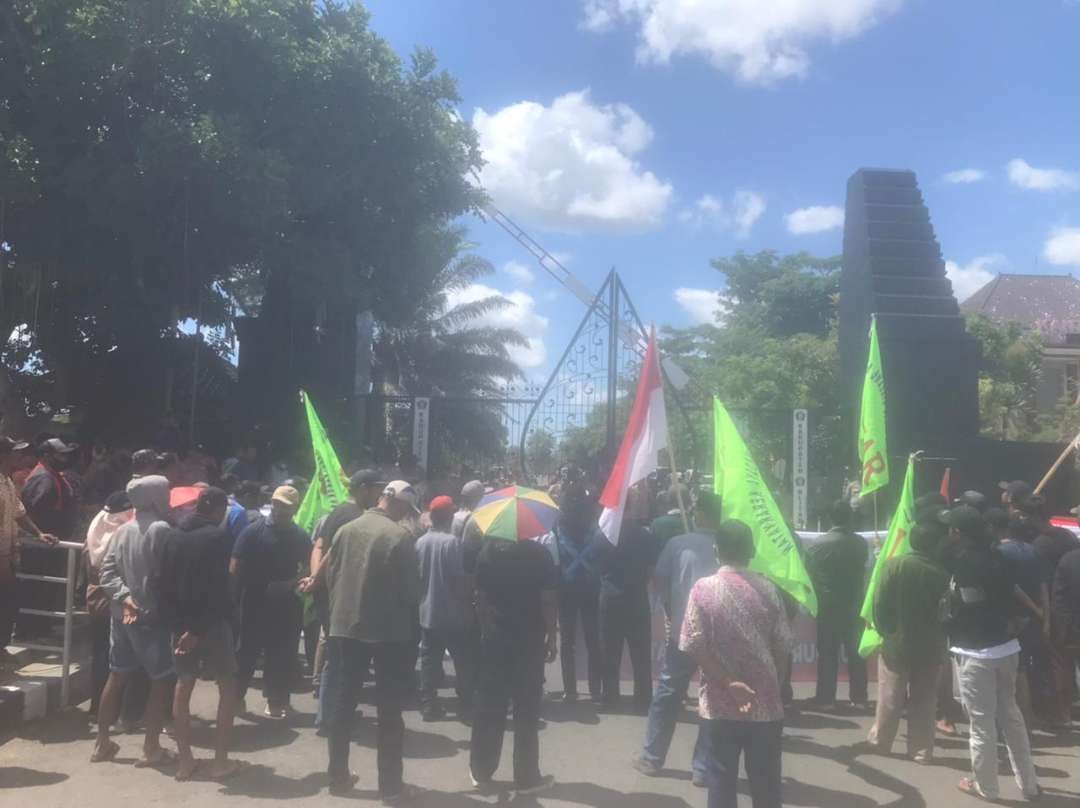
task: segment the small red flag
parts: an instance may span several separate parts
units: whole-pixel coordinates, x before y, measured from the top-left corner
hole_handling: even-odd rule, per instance
[[[947,467],[943,475],[940,488],[940,494],[945,498],[947,503],[951,502],[950,493],[950,481],[951,467]]]

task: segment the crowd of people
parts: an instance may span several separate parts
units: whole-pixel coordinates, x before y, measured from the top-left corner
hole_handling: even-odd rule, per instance
[[[518,542],[485,537],[473,513],[491,485],[470,480],[454,495],[421,496],[421,485],[368,467],[351,474],[347,498],[307,532],[295,523],[306,483],[277,468],[272,484],[252,453],[240,452],[220,468],[205,454],[179,462],[149,449],[133,453],[127,467],[109,462],[100,505],[79,537],[87,477],[70,468],[77,447],[47,436],[34,446],[0,437],[0,569],[1,643],[9,644],[18,601],[13,577],[17,556],[59,540],[85,540],[87,611],[93,616],[94,762],[112,761],[120,750],[113,732],[141,726],[144,737],[139,767],[174,761],[177,780],[190,779],[199,765],[215,780],[233,776],[242,765],[229,756],[234,718],[249,715],[249,686],[260,667],[265,719],[287,719],[304,663],[318,702],[315,726],[327,740],[330,792],[349,793],[360,779],[349,768],[353,724],[365,695],[376,711],[378,791],[387,805],[406,801],[404,711],[416,706],[424,721],[441,721],[450,713],[471,727],[469,775],[477,790],[492,786],[508,721],[513,723],[513,780],[518,794],[539,793],[554,781],[541,771],[539,734],[547,664],[560,657],[563,701],[579,700],[578,661],[582,661],[589,696],[600,712],[627,709],[646,717],[641,752],[629,764],[641,775],[661,774],[693,677],[699,679],[699,726],[692,759],[692,782],[708,790],[709,808],[734,808],[742,758],[754,808],[780,807],[784,712],[796,708],[791,693],[793,601],[750,568],[755,547],[749,526],[725,518],[718,497],[676,483],[658,492],[643,484],[632,489],[618,541],[610,542],[597,530],[597,496],[583,476],[568,474],[549,490],[560,510],[551,533]],[[874,593],[874,621],[882,636],[876,712],[865,750],[889,755],[905,715],[909,757],[931,764],[936,733],[955,734],[953,670],[970,732],[972,774],[958,783],[960,790],[987,799],[998,798],[997,739],[1002,732],[1019,788],[1031,800],[1040,794],[1028,737],[1032,726],[1059,730],[1070,722],[1080,630],[1080,543],[1070,531],[1050,525],[1029,485],[1006,485],[1000,509],[973,491],[950,503],[937,494],[918,499],[910,552],[888,560]],[[850,703],[869,711],[866,667],[858,653],[866,575],[876,548],[851,528],[851,506],[843,499],[832,508],[832,530],[808,542],[803,554],[819,600],[817,692],[805,709],[834,708],[841,648],[847,657]],[[190,701],[199,679],[217,682],[216,756],[200,763],[191,752]],[[666,615],[666,640],[655,688],[652,652],[654,607]],[[456,700],[441,698],[447,654],[453,663]],[[634,675],[626,704],[620,689],[624,649]],[[585,660],[578,659],[578,625],[584,636]],[[160,742],[168,725],[176,752]],[[195,498],[175,501],[180,489],[194,489]]]

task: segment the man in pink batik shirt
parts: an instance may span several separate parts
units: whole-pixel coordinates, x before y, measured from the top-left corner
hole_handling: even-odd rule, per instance
[[[730,520],[720,525],[717,532],[717,553],[722,568],[715,574],[697,581],[692,591],[682,629],[680,648],[695,660],[701,669],[700,715],[711,738],[708,808],[736,808],[740,756],[744,755],[753,808],[781,808],[781,747],[783,712],[779,675],[792,645],[792,635],[778,591],[770,581],[746,568],[754,554],[752,530],[743,522]]]

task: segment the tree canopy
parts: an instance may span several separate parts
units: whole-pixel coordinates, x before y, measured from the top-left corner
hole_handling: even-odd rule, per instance
[[[181,321],[191,318],[211,326],[228,326],[235,306],[253,314],[276,293],[298,302],[352,301],[389,322],[404,322],[414,315],[414,290],[437,282],[459,237],[449,223],[478,204],[481,194],[464,179],[481,162],[474,133],[456,112],[457,88],[429,51],[418,50],[406,64],[368,27],[368,14],[359,3],[269,0],[12,0],[0,6],[0,241],[5,244],[0,282],[0,333],[21,335],[4,355],[8,368],[56,405],[86,406],[90,417],[136,422],[171,402],[142,399],[131,407],[105,408],[99,391],[140,383],[147,393]]]

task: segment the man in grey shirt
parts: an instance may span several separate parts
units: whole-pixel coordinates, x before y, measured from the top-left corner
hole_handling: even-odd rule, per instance
[[[699,579],[712,575],[718,570],[715,543],[715,527],[720,523],[720,498],[711,493],[701,493],[698,498],[695,514],[697,531],[673,537],[667,542],[658,560],[653,577],[654,588],[664,606],[668,621],[668,631],[663,668],[655,690],[650,708],[645,742],[641,756],[634,760],[633,765],[640,773],[655,777],[663,767],[673,736],[678,715],[687,694],[690,680],[696,668],[694,661],[678,648],[682,625],[692,588]],[[708,760],[707,733],[699,731],[692,762],[692,777],[695,785],[704,786]]]
[[[471,710],[475,659],[474,639],[473,576],[464,572],[464,542],[450,533],[454,511],[454,502],[449,496],[438,496],[429,505],[432,529],[418,540],[416,548],[421,582],[420,624],[421,628],[421,667],[420,688],[421,714],[424,721],[437,721],[444,715],[437,693],[443,671],[442,665],[445,652],[449,650],[454,663],[456,690],[459,701],[459,716],[466,721]]]
[[[453,516],[451,533],[458,538],[462,538],[466,524],[485,493],[485,485],[479,480],[473,480],[468,482],[463,486],[460,497],[460,508]]]
[[[128,675],[144,669],[152,682],[145,722],[146,728],[142,760],[135,765],[154,766],[168,756],[158,742],[170,695],[169,679],[174,671],[170,631],[160,614],[159,587],[163,548],[171,527],[165,520],[169,513],[169,482],[164,476],[148,476],[132,479],[126,491],[135,510],[135,518],[117,529],[106,553],[100,572],[100,585],[110,598],[111,620],[110,674],[101,697],[98,715],[98,732],[91,762],[113,760],[120,748],[110,738],[109,729],[119,716],[120,701]]]

